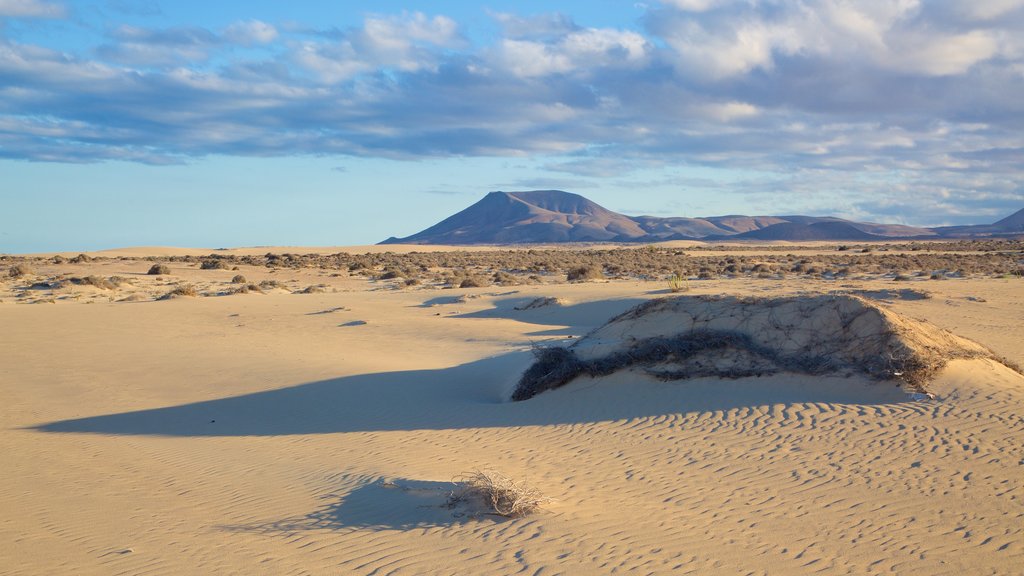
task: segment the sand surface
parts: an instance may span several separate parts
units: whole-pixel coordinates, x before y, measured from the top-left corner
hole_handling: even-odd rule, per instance
[[[1014,574],[1024,566],[1024,377],[988,360],[955,361],[930,384],[937,400],[913,401],[900,388],[856,378],[795,376],[662,382],[632,371],[597,380],[583,378],[519,404],[505,400],[538,343],[569,343],[639,302],[666,294],[664,283],[625,281],[445,290],[386,290],[364,278],[336,278],[321,270],[176,270],[175,281],[245,274],[252,282],[274,277],[294,288],[323,283],[325,292],[305,294],[283,289],[260,293],[150,301],[170,280],[144,276],[149,261],[83,263],[80,274],[138,276],[139,284],[113,295],[92,287],[72,287],[77,297],[52,304],[18,304],[0,289],[0,573],[22,574]],[[692,282],[691,294],[786,296],[844,290],[876,298],[898,314],[921,318],[1024,364],[1024,280],[968,279],[911,282],[744,279]],[[489,467],[537,487],[555,502],[526,518],[468,517],[443,507],[453,476]],[[558,298],[560,304],[517,311],[538,296]],[[146,295],[145,301],[116,301],[134,290]]]

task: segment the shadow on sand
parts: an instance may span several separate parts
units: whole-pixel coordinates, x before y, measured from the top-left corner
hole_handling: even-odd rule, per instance
[[[672,382],[657,382],[627,374],[617,374],[599,382],[581,378],[567,386],[523,402],[506,401],[518,378],[534,359],[530,352],[516,352],[445,369],[390,372],[350,376],[244,395],[175,406],[52,422],[32,427],[41,432],[204,437],[213,436],[257,436],[510,427],[599,422],[681,413],[713,411],[763,405],[820,402],[879,404],[903,401],[906,397],[892,384],[866,384],[859,380],[784,375],[737,380],[700,379]]]
[[[405,479],[387,481],[370,478],[348,478],[343,484],[354,486],[349,491],[324,495],[322,507],[308,514],[270,521],[248,524],[220,526],[225,530],[236,532],[249,532],[274,534],[321,530],[407,530],[450,526],[471,521],[484,521],[494,524],[509,520],[496,515],[471,515],[464,507],[448,505],[448,498],[455,486],[454,482],[445,482]]]
[[[494,301],[494,308],[452,316],[456,318],[495,318],[516,320],[527,323],[554,326],[566,326],[578,331],[582,329],[591,329],[602,325],[612,318],[647,300],[642,298],[628,298],[563,305],[554,304],[531,309],[523,309],[538,297],[514,297]]]

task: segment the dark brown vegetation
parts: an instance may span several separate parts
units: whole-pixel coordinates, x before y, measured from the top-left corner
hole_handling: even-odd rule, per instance
[[[163,264],[154,264],[147,272],[148,275],[167,275],[171,273],[169,267]]]

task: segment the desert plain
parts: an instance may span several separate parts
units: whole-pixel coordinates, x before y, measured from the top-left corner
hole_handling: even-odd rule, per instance
[[[0,257],[0,573],[14,574],[1020,574],[1024,565],[1024,377],[1013,367],[1024,363],[1024,245],[1017,240],[972,243],[707,245],[681,242],[641,247],[474,249],[413,246],[202,250],[152,247],[99,252]],[[509,397],[539,348],[571,344],[648,299],[712,297],[764,298],[850,295],[907,318],[918,319],[979,344],[1001,359],[952,359],[919,390],[854,374],[767,374],[759,377],[662,380],[632,368],[601,377],[584,376],[521,403]],[[448,497],[466,473],[492,469],[531,486],[550,499],[531,515],[509,518],[459,506]]]

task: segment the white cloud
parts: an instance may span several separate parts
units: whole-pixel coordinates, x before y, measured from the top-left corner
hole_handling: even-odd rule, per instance
[[[834,60],[841,65],[868,65],[877,69],[932,76],[962,74],[972,66],[996,56],[1001,50],[997,32],[985,29],[950,29],[945,23],[931,22],[924,10],[930,7],[916,0],[846,2],[842,0],[807,0],[793,3],[734,3],[707,15],[691,13],[693,8],[686,8],[650,25],[673,48],[676,65],[685,73],[706,79],[717,80],[741,76],[756,70],[771,71],[780,57],[797,57]]]
[[[603,68],[634,68],[644,65],[649,57],[650,45],[646,38],[636,32],[607,29],[595,29],[589,28],[571,32],[551,41],[503,39],[499,45],[495,58],[497,66],[508,70],[518,77],[529,78],[575,72],[586,74],[596,73]]]
[[[917,72],[928,75],[939,76],[962,74],[975,64],[988,60],[998,53],[998,44],[992,33],[978,30],[962,34],[950,35],[907,35],[895,40],[889,58],[879,64],[906,72]]]
[[[682,10],[692,12],[704,12],[724,4],[728,4],[730,0],[662,0],[663,4]]]
[[[67,14],[66,8],[61,4],[54,3],[41,0],[0,0],[0,17],[25,18],[51,18],[56,19],[65,18]]]
[[[753,117],[758,115],[759,111],[757,107],[745,102],[731,101],[730,102],[706,104],[696,107],[697,113],[721,122],[730,122],[735,120]]]
[[[850,197],[873,199],[899,189],[926,198],[943,189],[954,207],[971,197],[1022,198],[1024,130],[1019,94],[1024,93],[1024,50],[1015,3],[998,1],[1001,17],[984,20],[989,11],[968,17],[966,0],[793,0],[666,3],[650,11],[641,29],[585,28],[562,15],[493,15],[504,34],[484,44],[473,44],[452,18],[414,13],[369,16],[361,27],[321,30],[294,24],[241,21],[215,33],[199,27],[153,28],[114,26],[102,44],[70,52],[0,38],[0,156],[60,162],[98,161],[113,158],[159,163],[206,155],[358,155],[395,158],[504,155],[525,156],[572,150],[571,160],[546,164],[546,170],[596,177],[685,165],[757,170],[776,184],[742,184],[770,194],[811,193],[824,188],[850,191]],[[235,45],[266,46],[267,50],[234,50]]]
[[[270,43],[277,39],[278,35],[278,31],[273,25],[257,20],[249,20],[232,23],[224,31],[224,38],[230,42],[244,46],[250,46]]]

